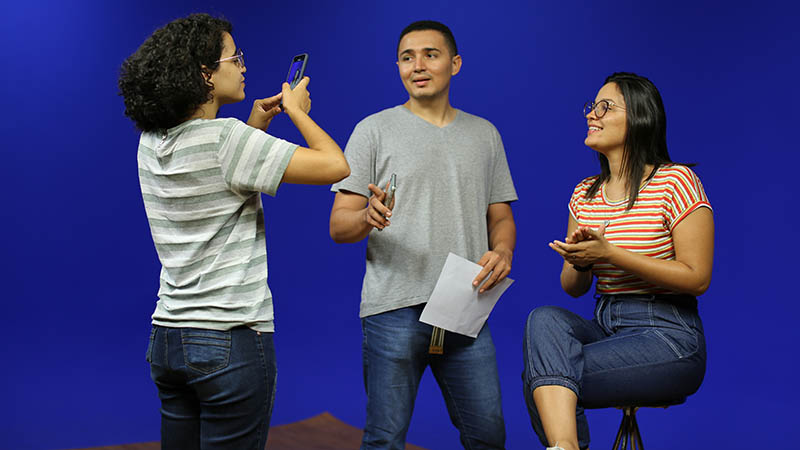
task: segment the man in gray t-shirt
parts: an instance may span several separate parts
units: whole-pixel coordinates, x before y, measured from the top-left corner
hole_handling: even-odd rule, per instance
[[[410,99],[404,104],[370,115],[356,126],[345,150],[352,175],[332,187],[337,194],[331,213],[331,235],[336,242],[357,242],[369,236],[360,311],[364,333],[364,358],[367,395],[367,415],[362,448],[403,448],[419,383],[426,366],[430,366],[441,388],[452,420],[460,432],[463,445],[470,448],[504,448],[505,436],[495,351],[487,325],[475,339],[452,333],[445,335],[443,354],[429,354],[432,327],[418,321],[423,305],[428,301],[449,251],[485,267],[472,283],[483,291],[491,288],[510,272],[516,233],[510,202],[517,199],[500,136],[494,126],[486,120],[453,108],[449,102],[449,79],[460,71],[461,61],[450,29],[436,21],[415,22],[402,31],[398,48],[398,69]],[[384,205],[384,190],[393,172],[397,177],[397,192],[391,204]]]

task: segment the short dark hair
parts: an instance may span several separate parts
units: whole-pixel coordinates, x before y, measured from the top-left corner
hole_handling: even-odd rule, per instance
[[[458,52],[454,36],[449,28],[445,25],[439,22],[430,20],[420,20],[412,23],[404,28],[399,37],[397,47],[396,53],[399,53],[401,41],[406,34],[416,31],[431,30],[437,31],[441,33],[445,39],[452,57],[458,55]]]
[[[647,164],[653,165],[653,170],[646,179],[651,179],[660,165],[673,163],[667,149],[665,108],[659,91],[649,79],[633,73],[618,72],[606,77],[604,84],[615,83],[619,89],[625,101],[626,115],[626,131],[621,171],[626,180],[629,193],[627,209],[632,208],[637,198],[640,185]],[[606,157],[598,152],[601,168],[601,174],[586,194],[586,198],[592,198],[600,187],[610,176],[610,167]],[[694,164],[684,164],[690,167]]]
[[[158,29],[130,56],[122,64],[118,82],[119,94],[124,98],[125,115],[131,118],[139,129],[146,131],[162,130],[176,126],[186,120],[203,104],[211,100],[213,87],[206,76],[218,68],[223,46],[223,32],[231,33],[232,25],[226,20],[205,14],[193,14],[188,17],[177,19]]]

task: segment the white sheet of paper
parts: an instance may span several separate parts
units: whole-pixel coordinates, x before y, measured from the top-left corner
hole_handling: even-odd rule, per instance
[[[420,317],[419,321],[453,332],[476,338],[499,298],[513,282],[511,278],[506,278],[486,292],[479,294],[479,287],[473,287],[472,282],[481,270],[481,266],[454,254],[449,253],[441,273],[430,298]]]

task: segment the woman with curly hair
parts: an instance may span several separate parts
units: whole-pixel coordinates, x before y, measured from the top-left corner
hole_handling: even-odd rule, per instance
[[[346,177],[350,170],[340,148],[308,115],[310,103],[306,77],[292,90],[285,82],[279,94],[255,101],[247,124],[232,118],[217,118],[220,106],[244,100],[244,58],[233,41],[231,23],[202,13],[176,20],[155,31],[123,64],[119,84],[127,114],[142,131],[138,151],[140,185],[151,232],[162,268],[147,357],[161,401],[161,443],[163,449],[186,448],[264,449],[266,442],[275,389],[275,364],[272,296],[268,287],[264,221],[260,192],[275,195],[280,183],[330,184]],[[281,112],[281,107],[306,140],[307,149],[264,133],[273,118]]]
[[[705,340],[695,298],[707,290],[712,272],[714,226],[711,208],[699,178],[688,166],[673,163],[667,151],[665,112],[660,94],[649,79],[629,73],[616,73],[608,77],[594,100],[583,107],[588,129],[585,144],[597,152],[602,172],[579,183],[572,194],[566,239],[549,244],[563,259],[561,282],[563,290],[575,298],[586,294],[597,277],[595,316],[591,321],[559,307],[549,306],[536,308],[528,318],[524,343],[524,393],[533,427],[544,446],[569,450],[589,448],[589,430],[584,408],[636,405],[664,405],[686,397],[698,389],[704,377],[706,362]]]

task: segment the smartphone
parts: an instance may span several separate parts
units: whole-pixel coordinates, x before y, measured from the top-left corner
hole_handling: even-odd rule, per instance
[[[292,89],[302,80],[306,67],[308,59],[308,53],[303,53],[298,55],[297,55],[292,59],[286,81]]]
[[[393,173],[391,176],[389,185],[383,204],[388,207],[391,205],[396,189],[396,174]]]

